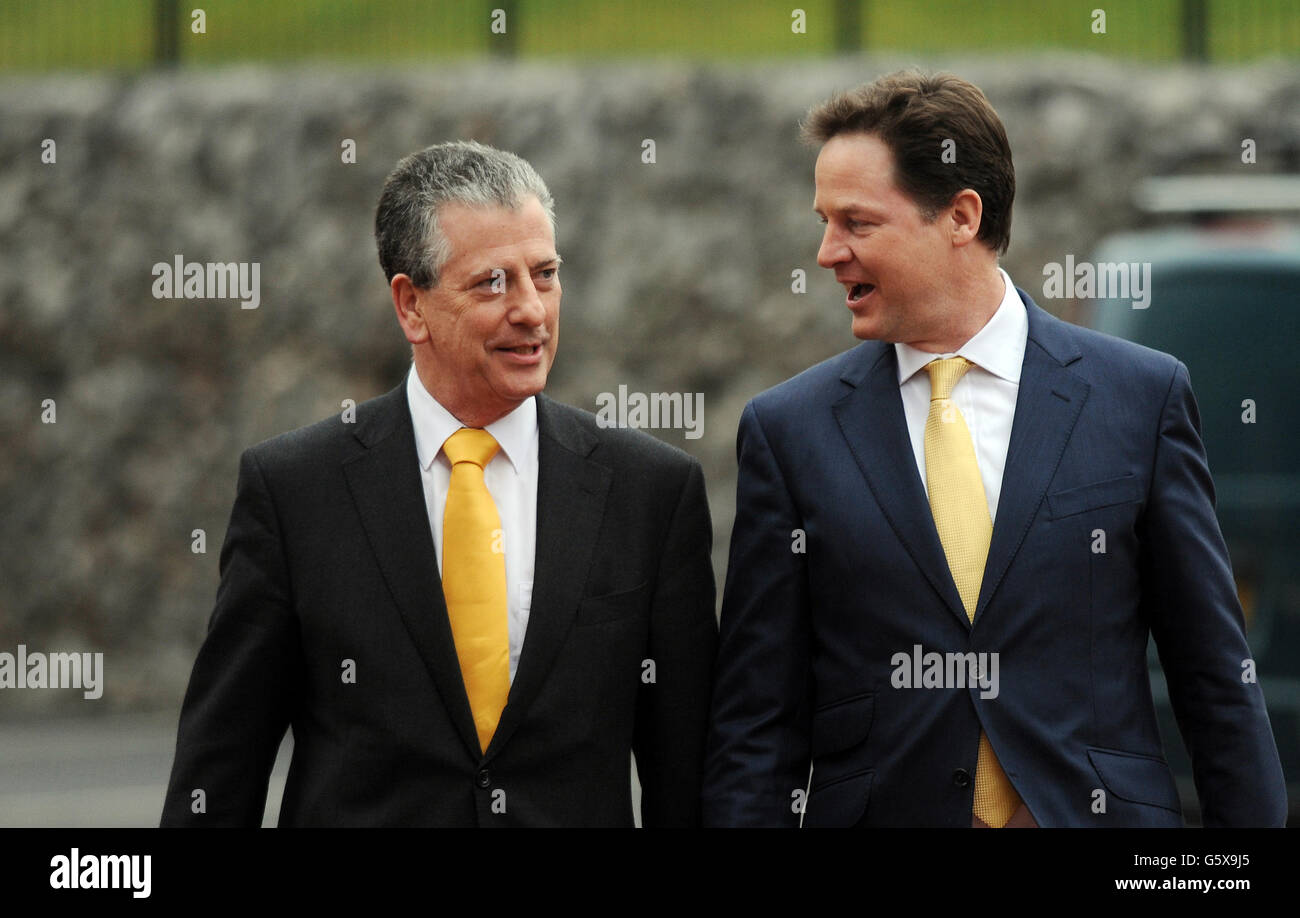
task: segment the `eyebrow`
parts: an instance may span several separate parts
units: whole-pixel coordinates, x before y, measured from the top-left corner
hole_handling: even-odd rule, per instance
[[[838,213],[855,213],[874,217],[881,215],[878,211],[867,205],[859,202],[851,202],[843,206],[830,208]],[[814,213],[820,216],[825,216],[824,212],[815,205],[812,209]]]
[[[478,282],[492,276],[495,271],[502,267],[499,265],[489,265],[468,274],[471,281]],[[563,262],[558,253],[556,256],[543,259],[529,265],[529,272],[540,270],[553,265],[557,267]]]

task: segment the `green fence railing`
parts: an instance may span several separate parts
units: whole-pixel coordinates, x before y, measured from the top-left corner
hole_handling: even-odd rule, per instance
[[[1300,58],[1300,0],[823,0],[396,0],[5,0],[0,3],[0,70],[141,69],[153,66],[204,66],[253,61],[280,63],[310,60],[400,64],[487,55],[589,58],[666,55],[724,59],[810,57],[869,51],[939,54],[946,53],[1087,52],[1152,62],[1193,61],[1236,62],[1268,57]]]

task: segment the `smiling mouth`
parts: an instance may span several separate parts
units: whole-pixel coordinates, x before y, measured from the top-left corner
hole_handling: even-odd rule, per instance
[[[498,350],[516,354],[523,356],[532,356],[540,350],[541,344],[534,344],[532,345],[524,345],[513,347],[506,347],[496,348]]]
[[[849,303],[858,302],[875,289],[875,286],[871,284],[858,283],[853,285],[849,292],[848,299]]]

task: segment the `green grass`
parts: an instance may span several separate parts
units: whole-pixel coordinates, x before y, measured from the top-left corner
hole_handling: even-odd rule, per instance
[[[525,57],[593,58],[675,56],[728,59],[813,57],[835,53],[835,0],[517,0],[208,0],[187,0],[179,4],[181,60],[188,65],[212,65],[243,61],[294,62],[307,60],[405,64],[488,54],[503,42],[488,29],[493,7],[513,9],[508,25],[517,53]],[[921,53],[1083,50],[1148,62],[1174,61],[1180,56],[1182,0],[862,0],[859,43],[863,49]],[[0,3],[0,70],[135,69],[149,66],[153,53],[154,0],[5,0]],[[1209,0],[1211,60],[1233,62],[1268,56],[1300,57],[1300,0]],[[206,34],[191,34],[190,10],[197,7],[206,12]],[[793,34],[791,12],[796,6],[806,12],[806,34]],[[1092,9],[1106,10],[1106,34],[1092,33]]]

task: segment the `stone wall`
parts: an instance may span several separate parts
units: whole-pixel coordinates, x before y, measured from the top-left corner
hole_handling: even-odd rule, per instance
[[[703,392],[705,435],[688,441],[679,429],[657,432],[705,462],[715,526],[715,563],[721,586],[734,503],[736,421],[748,397],[853,344],[841,289],[814,263],[821,229],[811,212],[813,152],[796,143],[796,124],[806,109],[829,93],[915,61],[878,58],[705,68],[682,64],[487,64],[405,72],[244,69],[121,77],[75,76],[0,81],[0,590],[0,650],[103,651],[107,685],[96,711],[177,707],[215,596],[218,563],[242,448],[384,392],[401,381],[409,360],[373,250],[373,209],[384,177],[400,156],[433,142],[472,137],[519,153],[535,164],[556,197],[564,282],[561,346],[548,392],[593,411],[599,392]],[[1021,286],[1038,296],[1044,262],[1084,255],[1102,234],[1139,221],[1130,194],[1140,176],[1187,171],[1297,171],[1300,159],[1300,74],[1283,64],[1230,70],[1146,69],[1095,58],[927,61],[982,85],[1006,123],[1019,173],[1012,246],[1002,263]],[[179,255],[190,261],[256,261],[261,272],[261,305],[246,311],[234,300],[156,300],[150,267]],[[0,693],[0,720],[86,705],[77,691]],[[1244,137],[1258,142],[1258,165],[1239,162]],[[341,162],[342,140],[356,140],[356,164]],[[807,271],[807,292],[791,292],[793,270]],[[44,399],[54,399],[57,423],[41,423]],[[190,550],[195,529],[206,531],[206,554]],[[56,163],[41,163],[45,138],[55,140]],[[641,161],[645,139],[655,140],[655,163]],[[1069,303],[1042,303],[1069,316]]]

